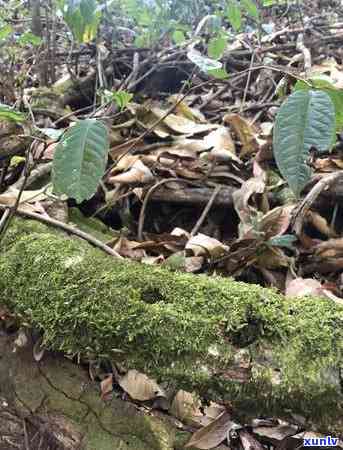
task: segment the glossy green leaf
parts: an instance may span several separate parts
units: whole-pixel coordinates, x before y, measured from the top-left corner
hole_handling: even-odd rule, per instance
[[[216,36],[209,41],[208,48],[208,56],[216,60],[220,59],[222,57],[226,47],[227,41],[227,40],[226,36]]]
[[[321,76],[321,77],[312,78],[308,80],[312,86],[308,84],[301,80],[298,80],[295,86],[295,91],[302,90],[309,90],[311,89],[316,90],[320,90],[326,92],[329,96],[334,105],[335,109],[336,127],[336,131],[339,132],[343,131],[343,89],[339,89],[334,86],[330,81],[329,77],[325,77]]]
[[[64,194],[71,198],[73,198],[79,203],[91,197],[96,191],[99,182],[105,171],[108,155],[109,141],[107,128],[100,122],[95,119],[87,119],[78,122],[66,131],[56,149],[54,154],[52,180],[53,180],[54,192],[59,195]]]
[[[242,5],[250,16],[256,18],[256,20],[259,16],[259,12],[256,3],[252,0],[241,0]]]
[[[183,43],[186,39],[184,32],[180,30],[175,30],[172,35],[172,38],[175,44],[178,45]]]
[[[76,2],[72,0],[60,0],[58,3],[59,7],[65,21],[72,32],[75,39],[80,43],[87,43],[96,37],[97,32],[101,17],[101,13],[97,7],[97,4],[95,0],[80,0]]]
[[[240,30],[242,25],[242,15],[240,6],[235,2],[231,1],[230,1],[226,14],[229,21],[231,25],[236,32]]]
[[[275,160],[280,171],[297,197],[299,197],[302,190],[311,177],[311,170],[307,163],[309,155],[309,150],[313,147],[320,151],[325,151],[329,149],[333,141],[333,137],[335,133],[335,113],[334,106],[330,98],[325,92],[319,91],[304,91],[294,92],[281,106],[278,113],[274,129],[273,144],[273,148]]]

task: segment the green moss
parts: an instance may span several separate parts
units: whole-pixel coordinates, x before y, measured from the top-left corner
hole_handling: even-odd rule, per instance
[[[129,367],[141,370],[158,378],[189,390],[195,389],[203,395],[212,398],[225,397],[238,406],[249,406],[250,410],[270,414],[271,410],[282,411],[288,408],[305,415],[323,428],[331,429],[342,414],[343,398],[339,383],[339,371],[342,366],[343,334],[343,308],[328,300],[307,298],[287,300],[272,290],[217,277],[195,276],[140,264],[112,259],[80,240],[69,239],[39,224],[21,220],[8,232],[5,251],[0,258],[0,290],[3,294],[3,302],[27,322],[44,330],[46,343],[50,348],[68,353],[114,358]],[[225,377],[225,370],[234,364],[234,355],[239,347],[246,348],[254,361],[251,379],[246,383],[239,383]],[[275,383],[275,374],[279,374],[280,381]],[[319,407],[325,403],[324,413]]]

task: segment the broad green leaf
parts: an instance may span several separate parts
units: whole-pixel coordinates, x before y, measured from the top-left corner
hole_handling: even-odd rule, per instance
[[[242,15],[240,7],[236,2],[230,1],[230,3],[227,9],[226,15],[231,25],[236,32],[240,30],[242,23]]]
[[[199,67],[202,71],[207,72],[212,70],[221,69],[222,67],[222,63],[213,59],[207,58],[203,56],[197,51],[192,49],[192,50],[188,51],[187,56],[193,63]]]
[[[185,36],[184,32],[180,30],[175,30],[172,35],[172,38],[176,45],[182,44],[186,39]]]
[[[259,16],[259,12],[256,3],[252,0],[241,0],[242,5],[250,16],[256,18],[256,20]]]
[[[274,128],[273,145],[274,156],[277,165],[282,175],[287,181],[294,193],[298,197],[311,176],[311,170],[307,163],[309,155],[309,150],[313,147],[320,151],[325,151],[329,149],[333,141],[333,137],[335,132],[335,113],[334,106],[330,98],[325,92],[312,90],[304,91],[294,92],[282,105],[279,110]]]
[[[25,120],[25,116],[21,113],[15,111],[8,106],[0,103],[0,120],[3,119],[15,122],[21,122]]]
[[[78,122],[66,131],[56,149],[54,154],[52,178],[55,193],[59,195],[64,194],[71,198],[73,198],[79,203],[91,197],[96,191],[99,182],[105,171],[108,155],[109,143],[108,132],[105,126],[100,122],[95,119],[87,119]]]
[[[97,4],[95,0],[81,0],[80,5],[80,10],[82,17],[86,24],[91,24],[94,20],[95,15],[97,7]]]
[[[224,36],[218,36],[213,38],[209,41],[208,48],[208,56],[216,60],[220,59],[222,57],[226,47],[227,42],[227,38]]]
[[[312,87],[303,81],[299,79],[295,85],[295,91],[302,90],[309,90],[311,89],[316,90],[320,90],[326,92],[329,96],[334,105],[335,109],[336,127],[336,132],[341,132],[343,129],[343,90],[337,88],[331,83],[329,78],[321,76],[317,78],[312,78],[308,81],[311,83]]]

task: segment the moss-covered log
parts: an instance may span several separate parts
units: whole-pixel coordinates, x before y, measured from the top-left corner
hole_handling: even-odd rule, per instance
[[[179,432],[166,417],[156,418],[138,411],[132,403],[115,398],[105,401],[101,401],[98,384],[90,382],[87,372],[61,356],[46,354],[38,365],[32,357],[33,349],[31,344],[14,352],[15,345],[13,337],[0,336],[0,450],[16,450],[25,448],[29,449],[82,450],[179,450],[189,437],[188,433]]]
[[[323,432],[336,433],[342,437],[343,415],[342,369],[343,365],[343,308],[329,300],[307,298],[289,300],[271,290],[218,277],[195,276],[113,259],[85,243],[49,229],[45,226],[31,221],[17,220],[8,232],[0,258],[0,283],[1,301],[23,321],[44,331],[45,342],[49,348],[67,353],[101,358],[106,356],[129,368],[135,368],[155,377],[159,380],[174,383],[177,388],[196,390],[205,397],[229,402],[235,410],[247,416],[299,414],[306,418],[307,423]]]

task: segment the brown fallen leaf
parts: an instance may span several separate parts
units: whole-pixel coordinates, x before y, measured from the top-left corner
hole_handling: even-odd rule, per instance
[[[254,428],[253,430],[256,435],[266,438],[271,439],[275,444],[290,436],[295,435],[298,431],[298,426],[290,424],[284,422],[274,427],[267,427],[263,426]]]
[[[249,122],[238,114],[226,114],[223,119],[224,124],[230,125],[233,129],[235,133],[238,137],[242,145],[242,149],[240,153],[240,157],[250,154],[258,152],[263,144],[265,144],[265,140],[258,140],[258,133],[254,126],[250,125]]]
[[[42,346],[43,341],[43,337],[39,337],[35,343],[34,342],[33,351],[33,356],[35,361],[37,362],[41,361],[45,353],[45,348],[43,344]]]
[[[167,125],[174,133],[183,134],[190,136],[196,134],[201,133],[215,129],[219,126],[218,125],[209,123],[205,124],[198,123],[186,118],[175,114],[170,114],[163,119],[163,124]],[[151,109],[152,113],[158,118],[160,119],[166,115],[166,111],[156,107]]]
[[[162,388],[159,386],[155,380],[151,379],[144,374],[133,369],[128,371],[125,375],[118,380],[118,383],[123,390],[129,394],[132,399],[140,401],[145,401],[154,399],[158,397],[166,397],[166,395]]]
[[[154,180],[154,176],[148,167],[146,166],[139,160],[135,161],[128,171],[120,174],[108,177],[108,183],[113,184],[133,185],[138,184],[147,184]]]
[[[302,278],[300,277],[293,280],[286,284],[286,291],[285,293],[286,297],[290,297],[315,296],[319,296],[319,297],[323,295],[323,291],[321,283],[317,280],[308,278]]]
[[[111,374],[105,378],[106,379],[102,380],[100,385],[101,389],[101,399],[104,400],[109,396],[107,395],[113,391],[113,374]]]
[[[223,255],[229,251],[229,247],[216,239],[203,234],[199,233],[188,241],[185,247],[186,250],[193,253],[194,256],[205,256],[213,258],[217,258]]]
[[[262,194],[265,190],[265,181],[263,176],[252,178],[242,185],[242,187],[234,192],[233,197],[234,206],[237,213],[241,221],[240,228],[240,237],[245,236],[246,233],[251,229],[253,220],[258,214],[258,210],[254,207],[249,204],[249,201],[253,195],[258,194]]]
[[[171,414],[185,423],[191,424],[193,425],[199,423],[199,418],[203,417],[203,414],[200,409],[201,403],[198,397],[193,393],[188,392],[183,390],[179,390],[173,399],[170,411]]]
[[[245,430],[239,430],[238,432],[239,436],[243,449],[244,450],[264,450],[264,447],[257,441],[258,440]]]
[[[194,433],[189,441],[185,446],[186,448],[191,447],[195,447],[199,449],[211,449],[217,446],[223,442],[226,438],[227,432],[231,427],[233,423],[230,414],[225,412],[216,419],[208,425]]]
[[[319,232],[325,236],[330,237],[336,237],[336,233],[335,232],[328,223],[326,219],[318,213],[314,211],[309,211],[306,216],[307,221],[313,225]]]
[[[221,162],[226,162],[232,160],[234,160],[241,163],[240,159],[236,157],[236,151],[234,142],[229,131],[226,127],[222,126],[208,134],[204,139],[205,145],[212,149],[208,155],[209,159],[214,159]]]

